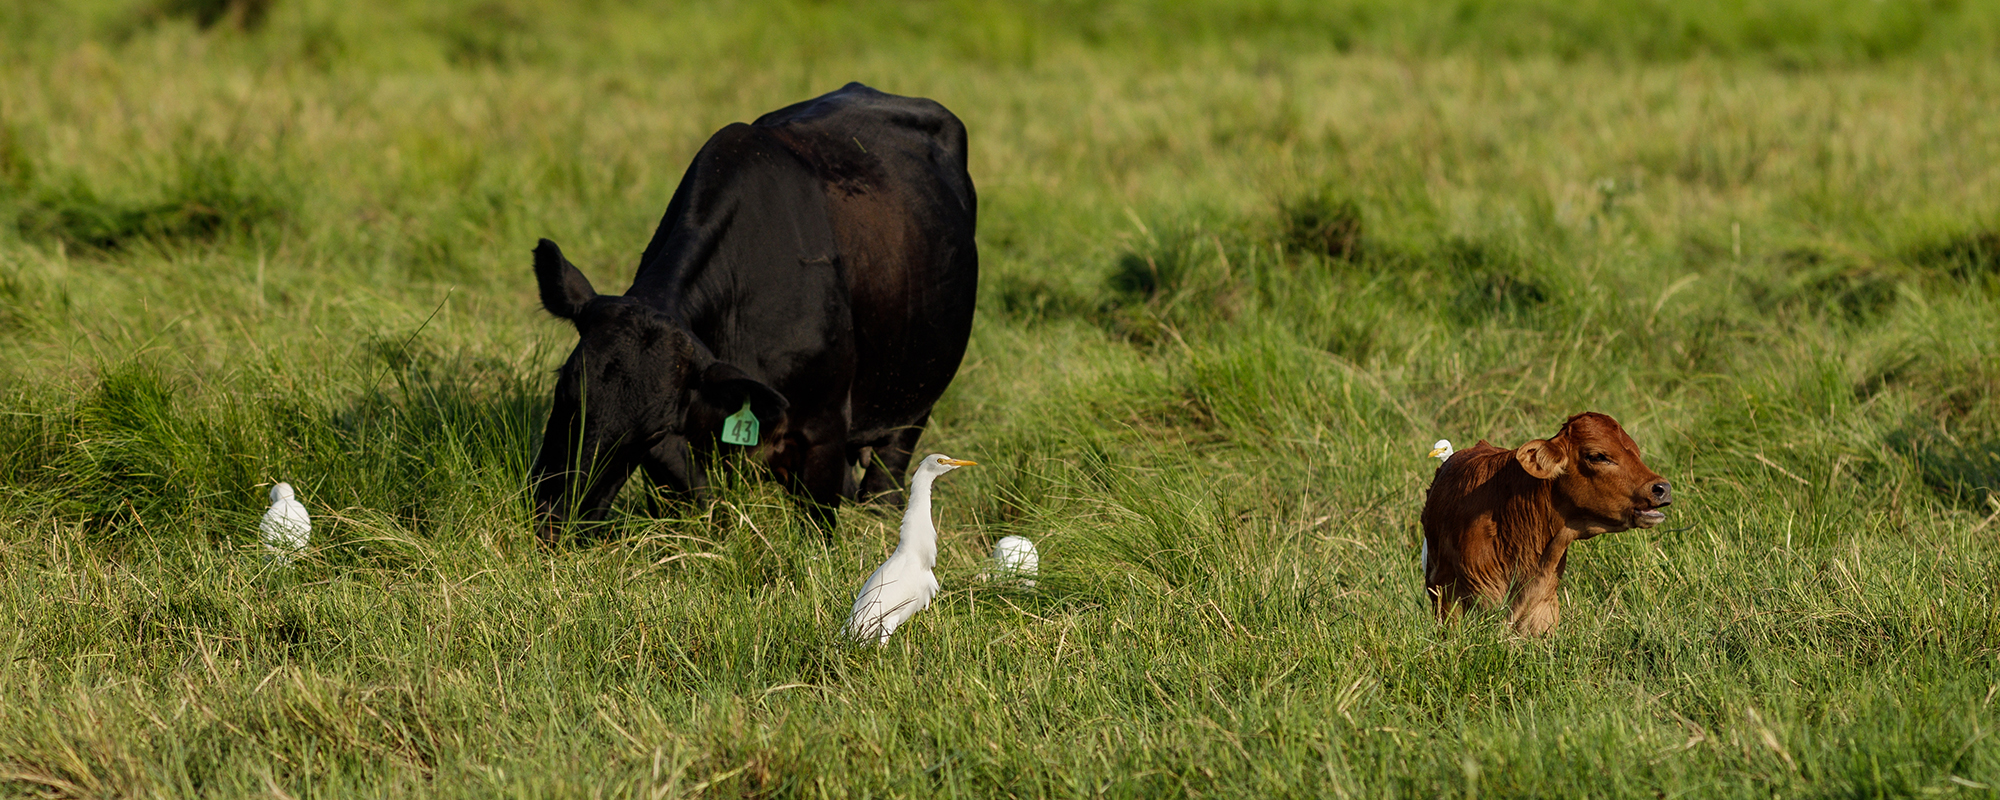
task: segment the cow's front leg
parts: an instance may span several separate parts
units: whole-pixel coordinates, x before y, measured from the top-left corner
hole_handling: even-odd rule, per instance
[[[843,490],[852,478],[846,451],[847,426],[844,418],[833,417],[804,421],[787,431],[778,445],[771,450],[769,464],[775,476],[785,483],[799,500],[807,516],[831,538]]]
[[[1564,529],[1551,540],[1538,560],[1519,583],[1510,606],[1507,624],[1521,636],[1543,636],[1558,623],[1560,616],[1558,589],[1568,546],[1576,540],[1577,532]]]
[[[1427,584],[1426,593],[1433,612],[1438,622],[1447,624],[1455,621],[1465,606],[1471,603],[1478,595],[1464,591],[1456,582]]]
[[[900,505],[903,498],[903,479],[918,442],[927,424],[929,416],[928,411],[912,424],[892,433],[885,444],[871,448],[864,478],[859,488],[859,499],[871,504]]]
[[[810,446],[806,454],[804,468],[800,477],[808,516],[825,534],[830,542],[836,522],[836,512],[841,502],[843,488],[851,479],[851,470],[845,452],[844,442],[837,439]]]
[[[659,500],[662,489],[672,501],[680,502],[691,501],[698,505],[705,505],[710,496],[706,472],[706,459],[694,453],[686,437],[669,435],[664,437],[647,450],[642,465],[647,477],[655,486],[656,491],[649,496],[649,512],[656,518],[662,516],[664,510]]]

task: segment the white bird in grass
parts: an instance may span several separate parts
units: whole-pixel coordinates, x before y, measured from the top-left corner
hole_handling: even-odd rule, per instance
[[[270,558],[281,564],[289,564],[296,552],[307,546],[311,529],[310,517],[305,507],[297,500],[291,484],[280,482],[273,486],[269,494],[271,505],[263,517],[260,526],[263,542]]]
[[[847,636],[857,641],[886,643],[894,631],[918,612],[927,607],[940,588],[933,573],[937,551],[937,533],[931,517],[931,489],[938,477],[961,466],[971,466],[977,463],[933,454],[922,459],[911,480],[909,502],[900,529],[899,545],[884,564],[871,575],[857,595],[845,632]]]
[[[993,556],[993,576],[998,579],[1016,578],[1024,588],[1035,588],[1039,561],[1037,550],[1033,542],[1023,536],[1009,535],[997,541]]]
[[[1428,456],[1439,459],[1439,470],[1450,459],[1454,452],[1452,445],[1448,439],[1439,439],[1434,445]],[[1428,543],[1427,538],[1423,545],[1421,553],[1421,563],[1427,578],[1429,565],[1428,552]]]

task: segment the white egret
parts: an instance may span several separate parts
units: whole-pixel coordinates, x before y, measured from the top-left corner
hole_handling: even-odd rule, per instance
[[[1435,442],[1429,456],[1439,460],[1439,470],[1450,459],[1454,452],[1452,445],[1448,439],[1441,439]],[[1421,562],[1427,578],[1428,576],[1429,563],[1428,552],[1428,541],[1423,542],[1423,548],[1421,552]]]
[[[857,595],[845,632],[856,641],[886,643],[893,631],[928,605],[940,588],[933,573],[937,551],[937,533],[931,517],[931,489],[937,478],[959,467],[977,464],[932,453],[921,460],[910,482],[909,502],[900,529],[899,545],[884,564],[871,575]]]
[[[1023,536],[1011,535],[1002,538],[997,542],[992,558],[994,563],[992,573],[998,579],[1014,578],[1020,580],[1020,585],[1026,588],[1035,588],[1039,561],[1037,549],[1033,542]]]
[[[305,507],[297,500],[291,484],[280,482],[273,486],[269,494],[271,505],[263,517],[260,526],[263,542],[270,558],[281,564],[289,564],[296,552],[307,546],[311,529],[310,517]]]

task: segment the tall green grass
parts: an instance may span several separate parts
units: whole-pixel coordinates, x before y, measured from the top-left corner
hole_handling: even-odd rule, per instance
[[[0,631],[0,793],[25,796],[1885,796],[1989,792],[2000,783],[2000,591],[2000,223],[1995,10],[1982,3],[995,4],[341,4],[279,2],[20,4],[0,13]],[[524,490],[556,367],[575,334],[537,308],[527,248],[549,235],[607,292],[621,287],[691,154],[713,129],[851,81],[940,100],[967,121],[981,202],[982,293],[970,353],[923,446],[981,462],[938,486],[942,596],[882,649],[836,640],[854,590],[894,544],[895,513],[847,508],[830,544],[753,468],[734,471],[713,505],[649,512],[643,484],[629,487],[605,542],[538,547]],[[1441,628],[1426,616],[1416,562],[1430,441],[1521,443],[1588,408],[1616,415],[1680,497],[1664,530],[1607,535],[1575,549],[1554,636],[1514,641],[1490,614]],[[314,545],[291,570],[263,561],[254,530],[270,481],[291,481],[315,516]],[[1044,574],[1033,592],[977,580],[993,541],[1012,533],[1038,541]]]

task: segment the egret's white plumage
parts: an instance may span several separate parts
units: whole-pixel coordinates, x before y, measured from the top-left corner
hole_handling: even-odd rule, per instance
[[[273,486],[269,494],[271,505],[263,517],[260,526],[263,543],[271,558],[282,564],[290,563],[294,554],[308,545],[311,528],[310,517],[305,507],[297,500],[290,484],[281,482]]]
[[[869,577],[858,594],[845,630],[847,636],[858,641],[886,643],[893,631],[927,606],[940,588],[933,573],[937,551],[937,533],[931,517],[931,489],[937,478],[954,469],[976,463],[933,454],[922,458],[911,480],[909,502],[900,529],[899,545],[884,564]]]
[[[1023,536],[1009,535],[997,541],[993,556],[993,572],[996,578],[1004,580],[1011,577],[1020,581],[1020,585],[1032,589],[1036,584],[1039,560],[1037,550],[1033,542]]]

